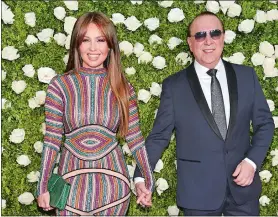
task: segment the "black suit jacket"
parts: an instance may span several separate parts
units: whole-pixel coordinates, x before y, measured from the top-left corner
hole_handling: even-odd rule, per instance
[[[146,141],[146,146],[150,162],[153,169],[161,156],[164,150],[168,145],[173,129],[175,129],[176,141],[177,171],[177,205],[188,209],[209,210],[214,210],[220,207],[224,199],[227,185],[228,184],[234,199],[238,204],[242,204],[249,200],[258,198],[261,192],[261,183],[258,172],[265,157],[273,136],[274,126],[272,116],[255,72],[253,68],[245,66],[233,64],[223,61],[225,66],[230,100],[230,119],[228,129],[227,138],[223,140],[208,106],[200,85],[193,63],[187,68],[163,80],[161,99],[156,119],[152,130]],[[256,164],[257,170],[252,184],[246,187],[242,187],[234,183],[232,175],[236,167],[246,156]],[[141,176],[139,169],[137,167],[134,177]],[[252,124],[253,132],[253,136],[250,135],[250,123]]]

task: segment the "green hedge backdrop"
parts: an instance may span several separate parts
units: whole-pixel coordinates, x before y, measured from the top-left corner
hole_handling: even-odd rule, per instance
[[[77,11],[69,10],[63,1],[17,1],[8,0],[4,1],[15,15],[13,24],[1,24],[2,32],[2,49],[7,46],[13,46],[19,50],[20,58],[13,61],[2,59],[2,68],[6,73],[6,77],[2,82],[2,97],[11,102],[11,107],[6,109],[2,106],[2,161],[2,215],[49,215],[49,213],[39,210],[35,200],[29,205],[23,205],[18,200],[19,195],[25,192],[35,193],[37,182],[29,183],[26,175],[33,171],[40,171],[40,164],[41,154],[35,152],[33,145],[37,141],[43,141],[43,136],[40,125],[44,122],[44,106],[32,110],[28,105],[28,99],[35,96],[36,91],[46,90],[47,84],[40,82],[37,77],[37,70],[41,67],[49,67],[58,73],[63,73],[65,69],[64,57],[68,51],[65,47],[59,46],[52,37],[49,43],[39,42],[29,46],[25,42],[27,35],[35,35],[43,29],[50,28],[54,30],[54,34],[61,32],[65,34],[64,29],[64,21],[58,20],[54,15],[53,9],[59,6],[66,8],[66,16],[78,17],[88,11],[101,11],[111,18],[113,13],[120,13],[127,17],[134,16],[142,23],[149,18],[156,17],[161,22],[156,30],[151,31],[143,25],[135,31],[128,30],[124,24],[117,24],[117,30],[119,42],[126,40],[133,44],[139,42],[144,45],[144,50],[150,52],[153,57],[162,55],[166,60],[166,67],[161,70],[156,69],[151,63],[145,64],[138,64],[137,58],[134,54],[127,56],[122,53],[122,68],[133,67],[137,70],[134,75],[127,75],[128,80],[132,83],[137,92],[141,89],[149,90],[152,82],[162,83],[163,79],[187,66],[176,63],[175,58],[180,52],[190,52],[186,42],[186,32],[189,22],[199,13],[206,10],[206,2],[197,5],[192,1],[174,1],[171,7],[163,8],[155,1],[148,1],[144,0],[142,4],[132,4],[130,0],[122,1],[110,1],[106,0],[92,1],[79,1]],[[272,3],[268,0],[252,1],[237,0],[237,4],[241,5],[242,9],[240,16],[232,18],[220,11],[217,13],[224,22],[225,28],[234,31],[237,35],[233,42],[225,45],[224,56],[228,57],[237,52],[242,52],[245,57],[243,64],[255,67],[266,98],[272,100],[277,107],[272,112],[274,116],[278,116],[278,96],[277,91],[278,81],[277,77],[263,79],[264,71],[262,66],[253,66],[251,59],[252,55],[259,51],[260,42],[267,41],[273,45],[278,45],[278,20],[264,23],[256,23],[251,33],[246,34],[238,31],[238,26],[244,19],[253,19],[257,10],[267,11],[278,8],[277,3]],[[159,196],[156,191],[153,195],[153,206],[149,209],[144,209],[137,206],[133,195],[131,202],[128,215],[168,215],[167,208],[176,204],[175,196],[176,184],[175,149],[175,140],[171,140],[169,147],[164,153],[162,159],[164,166],[160,173],[155,173],[156,179],[161,177],[167,180],[170,187]],[[261,215],[278,215],[278,174],[277,165],[272,167],[272,156],[269,152],[278,148],[278,131],[276,127],[271,147],[261,170],[270,170],[272,177],[268,183],[263,183],[263,190],[262,195],[266,195],[270,200],[269,204],[261,207]],[[151,129],[154,119],[154,114],[159,104],[159,97],[152,96],[147,104],[139,100],[140,121],[143,134],[146,138]],[[185,17],[181,22],[173,23],[168,21],[167,16],[171,8],[179,8],[183,10]],[[25,129],[25,139],[19,145],[9,141],[10,133],[17,128]],[[24,80],[27,84],[26,89],[20,94],[16,94],[11,88],[13,80]],[[25,23],[24,17],[27,12],[34,12],[36,16],[36,24],[33,28]],[[31,78],[24,75],[22,68],[27,64],[32,64],[36,71],[35,77]],[[167,41],[174,36],[184,41],[173,50],[168,49]],[[23,154],[27,155],[32,162],[25,167],[18,164],[16,158]],[[152,34],[156,34],[163,39],[163,43],[159,45],[150,45],[148,39]],[[132,157],[126,156],[127,163],[131,165]],[[278,63],[276,58],[276,68]]]

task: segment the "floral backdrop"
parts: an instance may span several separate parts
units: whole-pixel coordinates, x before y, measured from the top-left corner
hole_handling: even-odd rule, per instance
[[[79,1],[57,1],[51,0],[29,1],[16,1],[6,0],[2,3],[2,46],[1,50],[2,68],[2,95],[1,117],[2,121],[1,153],[2,163],[2,183],[1,195],[2,215],[50,215],[52,212],[44,212],[38,208],[34,197],[37,183],[40,173],[40,162],[45,130],[44,117],[44,105],[47,86],[52,77],[59,73],[63,73],[68,57],[68,52],[72,29],[77,17],[88,11],[100,11],[106,14],[116,25],[120,48],[122,53],[122,65],[127,78],[134,86],[138,95],[141,127],[144,137],[150,132],[160,100],[161,84],[164,78],[186,67],[193,61],[186,40],[186,32],[189,22],[199,13],[206,10],[217,14],[224,22],[226,31],[225,38],[224,59],[233,63],[249,65],[255,68],[275,121],[275,133],[271,147],[260,172],[260,176],[263,182],[263,190],[260,199],[261,215],[278,215],[278,75],[278,8],[277,1],[262,0],[258,1],[246,1],[242,0],[232,1],[132,1],[128,0],[116,1],[101,0]],[[175,143],[174,132],[169,146],[155,167],[156,189],[153,195],[153,207],[145,210],[136,205],[134,195],[127,215],[182,215],[176,205],[175,194],[176,186]],[[134,170],[134,163],[125,141],[120,141],[125,153],[129,171],[132,177]],[[53,172],[58,172],[56,167]]]

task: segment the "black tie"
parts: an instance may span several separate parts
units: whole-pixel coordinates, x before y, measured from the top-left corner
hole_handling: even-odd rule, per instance
[[[212,114],[220,132],[223,139],[225,140],[227,131],[226,119],[225,112],[223,97],[220,84],[216,76],[217,70],[218,69],[211,69],[206,73],[211,76],[211,102]]]

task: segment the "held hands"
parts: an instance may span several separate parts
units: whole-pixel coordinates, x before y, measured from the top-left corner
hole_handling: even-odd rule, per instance
[[[250,185],[253,181],[254,176],[255,172],[255,170],[253,166],[251,164],[244,160],[242,160],[241,163],[239,163],[234,172],[233,175],[232,173],[233,177],[235,177],[234,181],[237,185],[244,186],[242,187]]]
[[[137,195],[137,204],[139,204],[143,207],[147,206],[148,207],[152,206],[152,202],[151,201],[152,197],[152,193],[148,190],[146,189],[145,184],[144,182],[139,182],[135,184],[135,187]]]
[[[48,211],[54,209],[54,208],[50,206],[49,201],[50,203],[50,195],[48,191],[44,193],[38,196],[40,197],[37,198],[38,206],[42,208],[43,208],[44,211]]]

